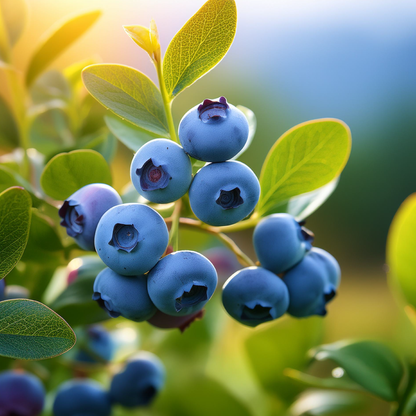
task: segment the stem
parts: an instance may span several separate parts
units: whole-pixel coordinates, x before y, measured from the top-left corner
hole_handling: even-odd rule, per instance
[[[246,220],[240,222],[232,225],[226,226],[217,227],[218,231],[223,232],[228,232],[226,233],[241,231],[255,227],[261,219],[261,217],[255,213],[251,216],[251,217]]]
[[[393,408],[392,409],[390,415],[393,416],[400,416],[404,415],[404,412],[409,399],[413,390],[414,385],[416,380],[416,361],[414,361],[409,364],[408,373],[408,378],[405,390],[401,395],[398,401],[398,406]]]
[[[178,143],[179,143],[173,119],[171,107],[171,101],[166,90],[164,82],[161,64],[161,59],[157,60],[153,60],[156,68],[159,82],[160,90],[162,97],[165,112],[168,124],[169,132],[171,139]]]
[[[179,245],[179,228],[180,214],[182,202],[179,199],[175,204],[174,210],[171,219],[172,224],[171,227],[169,235],[169,243],[172,247],[174,251],[178,251]]]

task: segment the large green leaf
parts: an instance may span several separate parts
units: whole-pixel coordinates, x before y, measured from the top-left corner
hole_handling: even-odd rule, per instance
[[[416,248],[416,193],[408,197],[403,203],[396,214],[390,228],[387,241],[387,263],[389,267],[389,276],[398,288],[408,303],[416,308],[416,258],[415,254]]]
[[[54,357],[63,354],[74,346],[76,339],[75,334],[66,322],[58,315],[53,311],[44,305],[36,301],[28,300],[9,300],[0,302],[0,355],[8,357],[29,360],[39,360]]]
[[[162,97],[159,90],[156,86],[146,75],[135,69],[124,65],[108,64],[96,64],[85,68],[82,73],[82,78],[85,85],[90,94],[99,101],[102,105],[122,118],[127,120],[136,125],[161,137],[169,137],[168,126],[164,109]]]
[[[351,137],[349,129],[343,122],[335,119],[320,119],[303,123],[294,127],[282,135],[270,150],[263,165],[260,177],[261,195],[256,210],[261,217],[277,212],[286,212],[286,205],[292,197],[316,190],[332,181],[340,175],[348,160],[351,148]]]
[[[134,125],[126,121],[114,116],[110,115],[106,115],[104,119],[107,126],[114,135],[127,147],[135,152],[145,143],[157,137],[157,135],[153,134]]]
[[[49,65],[55,59],[76,40],[86,32],[96,21],[101,14],[101,11],[92,11],[75,16],[59,24],[46,33],[45,33],[30,62],[26,76],[26,83],[29,87],[34,81]]]
[[[235,0],[208,0],[195,15],[191,17],[170,42],[163,60],[163,75],[165,85],[168,95],[172,98],[205,74],[218,64],[226,54],[233,41],[236,32],[237,16]]]
[[[7,34],[8,41],[10,46],[14,46],[19,39],[24,30],[26,24],[27,18],[27,4],[25,0],[0,0],[0,15],[2,15]]]
[[[1,96],[0,97],[0,147],[5,150],[7,149],[9,150],[19,146],[19,133],[17,125],[14,117],[12,112],[7,104]]]
[[[338,342],[333,344],[320,346],[313,351],[314,358],[320,361],[330,359],[334,361],[344,370],[348,377],[360,386],[377,396],[387,401],[396,401],[398,398],[398,389],[404,373],[403,365],[394,352],[386,346],[378,342],[372,341],[359,341],[357,342]]]
[[[31,218],[31,208],[32,202],[30,196],[27,191],[19,187],[12,187],[0,194],[0,279],[4,278],[15,266],[22,256],[27,243],[29,233]]]
[[[52,158],[46,165],[41,177],[41,185],[46,194],[57,200],[64,200],[85,185],[93,183],[103,183],[111,185],[111,173],[108,164],[102,155],[95,151],[91,150],[78,150],[67,153],[62,153]]]
[[[256,331],[246,339],[246,349],[254,372],[261,384],[265,389],[273,394],[277,394],[283,400],[290,402],[300,391],[297,385],[284,376],[283,371],[288,367],[300,370],[304,369],[307,365],[309,361],[307,354],[308,350],[320,343],[322,335],[322,321],[318,318],[313,318],[306,320],[298,320],[291,318],[285,318],[261,330]]]

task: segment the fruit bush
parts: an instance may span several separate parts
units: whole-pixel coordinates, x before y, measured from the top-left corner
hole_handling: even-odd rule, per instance
[[[0,416],[53,416],[153,414],[325,415],[350,413],[363,406],[362,392],[391,403],[392,415],[412,414],[416,403],[412,395],[416,376],[414,363],[406,364],[388,347],[376,341],[346,341],[320,346],[327,304],[333,300],[340,283],[341,270],[335,258],[325,250],[313,246],[314,234],[305,227],[305,219],[321,206],[335,190],[352,148],[349,128],[340,120],[327,118],[303,122],[283,134],[271,148],[263,164],[259,178],[238,158],[255,144],[256,117],[247,106],[232,104],[226,97],[203,97],[175,124],[171,106],[176,97],[223,60],[236,34],[237,12],[235,0],[208,0],[173,38],[162,55],[156,23],[123,27],[128,36],[148,54],[156,69],[159,87],[140,71],[124,65],[96,63],[92,60],[75,63],[60,72],[47,68],[60,53],[94,24],[101,12],[94,11],[73,17],[48,32],[37,46],[22,80],[13,64],[12,50],[24,27],[14,14],[25,15],[25,1],[0,0],[0,69],[4,74],[10,99],[1,98],[0,143],[3,151],[0,160],[0,313]],[[388,261],[393,282],[403,290],[409,315],[414,321],[412,272],[413,222],[413,198],[407,200],[393,223],[388,244]],[[132,159],[122,165],[132,180],[123,190],[113,189],[111,167],[119,144],[129,150]],[[307,372],[311,362],[327,361],[337,366],[327,379]],[[257,260],[252,259],[232,236],[241,231],[251,233]]]

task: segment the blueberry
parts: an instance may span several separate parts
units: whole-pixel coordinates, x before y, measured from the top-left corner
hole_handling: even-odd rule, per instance
[[[253,236],[253,244],[258,258],[262,267],[266,268],[276,274],[278,274],[286,271],[302,260],[306,252],[312,248],[313,234],[308,230],[302,226],[289,214],[273,214],[261,220],[255,228]]]
[[[113,270],[121,275],[130,276],[140,275],[150,270],[164,253],[167,247],[169,237],[167,227],[162,217],[153,209],[143,204],[133,203],[116,206],[112,208],[105,213],[98,224],[95,239],[95,246],[98,254],[104,263]]]
[[[257,178],[250,168],[241,162],[233,161],[209,164],[200,169],[194,178],[189,191],[189,197],[192,210],[196,216],[202,221],[208,224],[216,226],[229,225],[238,222],[243,219],[251,213],[257,204],[260,194],[260,186]]]
[[[187,192],[192,180],[192,165],[188,155],[183,151],[182,147],[170,140],[164,139],[155,139],[147,143],[140,148],[135,155],[132,161],[131,168],[131,180],[138,193],[150,201],[157,203],[169,203],[178,200]]]
[[[243,113],[234,106],[228,103],[224,97],[220,97],[219,99],[213,100],[206,99],[202,104],[196,106],[187,112],[182,119],[179,126],[179,139],[185,151],[191,156],[199,160],[211,162],[222,162],[232,158],[239,153],[247,141],[249,132],[249,126],[246,118]]]
[[[203,308],[201,310],[193,313],[189,315],[181,316],[176,316],[168,315],[158,310],[153,317],[150,318],[147,322],[153,326],[162,329],[167,329],[178,328],[182,333],[195,321],[203,318],[204,312]]]
[[[59,210],[59,215],[62,219],[60,224],[65,227],[68,235],[74,238],[79,246],[86,250],[94,250],[94,235],[99,221],[103,214],[109,209],[123,202],[117,192],[109,185],[96,183],[84,186],[68,198],[63,204]]]
[[[35,416],[40,415],[44,406],[45,396],[45,391],[43,386],[39,379],[33,375],[22,371],[5,371],[0,374],[0,416]]]
[[[95,325],[89,327],[79,335],[76,337],[84,344],[82,349],[77,352],[75,359],[78,361],[90,363],[104,362],[108,362],[112,360],[115,354],[116,346],[111,334],[103,327],[99,325]]]
[[[93,291],[93,300],[97,301],[100,306],[107,311],[110,316],[114,318],[121,316],[127,319],[138,322],[144,321],[150,318],[156,312],[156,308],[153,304],[149,296],[147,288],[147,277],[144,275],[126,277],[118,274],[109,268],[107,268],[100,272],[94,282]]]
[[[258,325],[278,318],[284,314],[287,310],[289,305],[289,295],[286,286],[280,278],[271,272],[261,267],[249,267],[236,272],[227,280],[223,287],[222,298],[225,309],[232,317],[242,324],[253,327]]]
[[[204,256],[194,251],[179,251],[168,255],[161,259],[155,267],[149,272],[148,279],[148,289],[149,295],[156,307],[161,311],[169,315],[178,316],[182,316],[189,315],[200,310],[211,297],[215,290],[217,283],[217,274],[215,269],[211,262]]]
[[[76,379],[63,383],[58,390],[53,405],[53,416],[110,416],[111,412],[111,402],[108,393],[103,389],[101,385],[94,381],[89,379]]]
[[[147,406],[152,402],[164,384],[165,380],[165,370],[161,361],[153,354],[146,352],[140,352],[128,361],[124,370],[113,377],[110,390],[110,395],[113,402],[118,403],[125,407],[132,408],[132,407]]]
[[[340,269],[336,260],[328,253],[321,249],[313,248],[310,252],[306,254],[303,260],[285,274],[283,279],[288,289],[290,298],[290,302],[288,310],[289,314],[296,317],[307,317],[313,315],[326,316],[326,304],[334,298],[340,281]]]

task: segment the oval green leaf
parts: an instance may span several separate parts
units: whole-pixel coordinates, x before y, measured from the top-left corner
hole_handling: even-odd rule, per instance
[[[350,379],[369,392],[387,401],[396,401],[398,398],[398,389],[404,373],[403,365],[400,360],[392,350],[386,346],[378,342],[372,341],[359,341],[357,342],[338,342],[333,344],[321,346],[313,351],[314,358],[320,361],[330,359],[336,362],[345,372]]]
[[[126,121],[114,116],[107,115],[104,118],[106,124],[110,131],[127,147],[135,152],[144,144],[149,141],[153,139],[158,137],[158,136],[140,128]]]
[[[29,87],[33,82],[49,65],[55,59],[76,40],[86,32],[96,21],[101,14],[100,11],[95,10],[75,16],[70,19],[58,24],[45,33],[30,62],[26,76],[26,83]]]
[[[340,120],[334,119],[317,119],[297,125],[282,135],[270,150],[263,165],[260,177],[261,193],[260,199],[256,209],[257,215],[264,216],[278,212],[286,212],[286,204],[292,197],[313,191],[327,184],[339,176],[348,161],[351,148],[351,135],[348,126]]]
[[[163,60],[163,74],[165,87],[171,99],[193,83],[217,65],[226,54],[232,43],[236,32],[237,18],[236,4],[234,0],[208,0],[186,23],[170,42]]]
[[[399,288],[407,303],[416,308],[416,281],[415,277],[416,269],[416,258],[414,254],[416,249],[416,193],[408,197],[401,205],[394,218],[389,231],[387,242],[387,263],[389,267],[389,277],[395,284]]]
[[[52,158],[47,164],[42,174],[40,182],[45,193],[55,199],[60,200],[64,200],[85,185],[93,183],[103,183],[111,185],[111,174],[109,166],[103,156],[97,152],[92,150],[76,150],[68,153],[62,153]]]
[[[57,314],[49,308],[37,301],[19,299],[21,300],[11,300],[0,302],[0,316],[2,317],[0,321],[0,355],[12,358],[28,360],[40,360],[57,356],[63,354],[75,345],[76,339],[74,332],[68,324]]]
[[[169,137],[167,120],[164,109],[162,97],[159,90],[153,82],[145,75],[134,68],[122,65],[112,64],[97,64],[86,67],[82,72],[82,77],[84,84],[91,95],[105,107],[123,119],[125,119],[136,125],[161,137]]]
[[[19,146],[19,134],[18,127],[12,112],[7,104],[0,95],[0,147],[4,150],[10,150],[15,148]]]
[[[0,279],[4,278],[15,266],[23,255],[28,239],[31,220],[31,208],[32,202],[29,194],[25,189],[18,187],[13,187],[6,190],[0,194]]]

